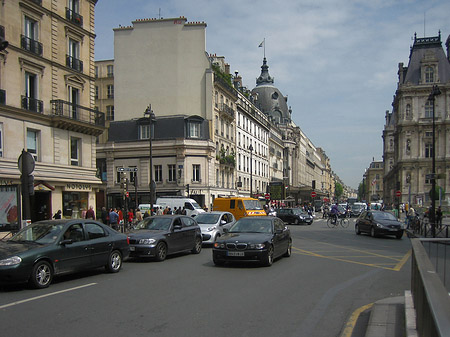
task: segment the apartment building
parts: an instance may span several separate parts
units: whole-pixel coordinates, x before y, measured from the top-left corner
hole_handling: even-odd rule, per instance
[[[91,205],[96,206],[96,194],[101,184],[96,171],[96,139],[104,130],[104,114],[94,109],[94,37],[94,17],[96,0],[25,0],[21,1],[3,1],[0,5],[0,31],[9,44],[5,50],[0,52],[0,195],[11,202],[6,210],[2,210],[0,225],[4,228],[21,226],[20,173],[17,162],[23,149],[33,156],[35,163],[33,174],[35,184],[30,188],[35,192],[31,197],[31,221],[50,219],[56,211],[61,210],[64,217],[75,218]]]

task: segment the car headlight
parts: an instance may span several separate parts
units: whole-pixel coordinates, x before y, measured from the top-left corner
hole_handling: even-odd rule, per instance
[[[1,260],[0,261],[0,266],[11,266],[16,265],[21,263],[22,259],[18,256],[14,256],[9,258]]]
[[[259,243],[261,244],[250,244],[247,246],[251,249],[262,249],[266,246],[265,245],[264,243]]]
[[[384,228],[384,226],[382,224],[378,223],[376,223],[376,226],[379,228]]]
[[[207,231],[210,231],[208,232],[215,230],[217,228],[214,226],[210,227],[209,228],[208,226]]]
[[[216,242],[214,244],[214,248],[218,248],[221,249],[225,248],[225,244],[224,243]]]
[[[139,244],[147,245],[155,243],[157,241],[154,239],[140,239],[139,242]]]

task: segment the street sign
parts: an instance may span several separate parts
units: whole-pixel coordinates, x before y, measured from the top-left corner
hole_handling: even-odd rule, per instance
[[[126,167],[117,167],[117,172],[137,172],[138,170],[138,168]]]
[[[312,198],[316,197],[317,193],[314,191],[311,192],[311,197],[314,197]]]
[[[401,191],[396,191],[396,195],[395,193],[396,197],[400,197],[401,195]]]
[[[268,193],[265,194],[265,199],[268,200],[270,200],[270,194]]]

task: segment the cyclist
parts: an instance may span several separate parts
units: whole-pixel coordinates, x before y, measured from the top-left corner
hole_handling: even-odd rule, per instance
[[[331,208],[330,212],[330,216],[333,217],[333,223],[336,224],[338,217],[339,211],[338,207],[338,203],[336,201],[336,205],[335,203]]]

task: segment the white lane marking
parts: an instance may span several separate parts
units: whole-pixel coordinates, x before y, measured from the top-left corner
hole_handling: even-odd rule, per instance
[[[14,302],[0,306],[0,310],[9,307],[17,305],[35,300],[55,295],[67,292],[72,291],[91,286],[98,284],[96,283],[92,283],[88,284],[63,290],[43,295],[34,297],[27,299],[19,301]]]

